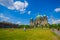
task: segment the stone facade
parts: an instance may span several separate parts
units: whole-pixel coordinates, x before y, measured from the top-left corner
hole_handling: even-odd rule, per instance
[[[30,26],[37,27],[37,26],[40,27],[44,26],[48,26],[48,22],[47,17],[46,15],[42,16],[41,15],[37,15],[35,20],[34,21],[31,17],[30,22]]]

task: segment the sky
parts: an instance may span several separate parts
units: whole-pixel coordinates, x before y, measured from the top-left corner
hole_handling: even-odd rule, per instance
[[[46,15],[49,23],[52,23],[53,20],[53,23],[60,23],[60,0],[0,0],[0,21],[4,21],[13,23],[18,24],[30,24],[30,18],[31,18],[35,19],[38,14],[43,16]]]

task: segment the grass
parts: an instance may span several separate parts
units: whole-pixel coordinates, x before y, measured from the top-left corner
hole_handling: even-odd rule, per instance
[[[14,28],[16,29],[12,28],[8,28],[4,29],[5,28],[0,28],[0,40],[60,40],[60,37],[59,37],[52,32],[51,33],[50,29],[43,29],[39,28],[31,29],[26,29],[26,31],[22,30],[24,29],[20,29]]]

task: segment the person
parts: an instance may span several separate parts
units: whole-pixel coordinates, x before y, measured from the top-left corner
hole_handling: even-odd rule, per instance
[[[59,32],[59,27],[58,30]]]
[[[26,28],[24,26],[24,31],[26,31]]]

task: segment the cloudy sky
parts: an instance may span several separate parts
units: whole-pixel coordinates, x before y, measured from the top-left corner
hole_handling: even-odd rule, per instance
[[[53,23],[60,23],[60,0],[0,0],[0,21],[5,21],[14,23],[19,24],[29,24],[30,22],[30,18],[31,18],[35,19],[38,14],[44,16],[42,15],[46,15],[48,17],[48,21],[50,24],[52,20],[50,19],[53,19]]]

